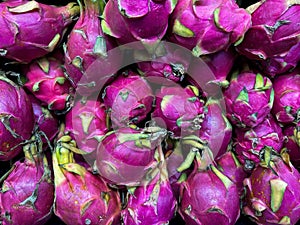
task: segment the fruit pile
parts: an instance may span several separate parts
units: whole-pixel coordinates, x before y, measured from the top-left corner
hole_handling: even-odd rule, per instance
[[[94,0],[63,1],[8,0],[0,2],[0,141],[0,225],[160,225],[164,224],[189,225],[233,225],[237,224],[294,225],[300,220],[300,0],[281,0],[241,1],[229,0]]]

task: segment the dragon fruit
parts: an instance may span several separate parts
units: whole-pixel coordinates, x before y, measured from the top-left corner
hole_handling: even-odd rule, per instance
[[[233,181],[237,186],[240,191],[240,196],[243,190],[243,180],[247,177],[247,173],[244,170],[242,165],[237,158],[235,154],[232,151],[228,151],[216,159],[217,167],[222,173]]]
[[[179,83],[183,82],[186,74],[189,67],[190,61],[192,56],[183,49],[178,47],[178,45],[172,44],[168,42],[161,42],[157,48],[155,56],[150,56],[152,60],[151,61],[147,61],[143,58],[137,54],[134,56],[142,61],[137,64],[137,65],[141,75],[151,82],[157,84],[168,86],[175,83],[173,82]]]
[[[169,17],[177,3],[177,0],[162,0],[158,1],[152,0],[111,0],[106,5],[103,15],[104,18],[101,23],[104,33],[105,33],[117,39],[120,44],[124,44],[136,41],[141,41],[150,52],[156,47],[159,42],[164,36],[167,30]]]
[[[64,223],[77,225],[88,224],[93,224],[98,225],[107,224],[116,225],[120,224],[121,203],[118,194],[107,186],[103,179],[96,175],[94,175],[83,167],[76,163],[72,152],[62,146],[65,141],[69,142],[70,138],[64,136],[58,140],[55,150],[53,153],[53,162],[55,190],[55,195],[54,212]]]
[[[300,60],[300,44],[299,40],[300,30],[299,25],[300,19],[298,15],[300,11],[300,5],[299,1],[279,0],[268,0],[264,1],[260,1],[257,3],[248,7],[247,10],[251,13],[252,25],[245,35],[243,40],[240,45],[236,46],[238,51],[249,58],[257,61],[265,72],[272,77],[278,74],[284,73],[294,68]]]
[[[244,166],[249,160],[255,163],[260,163],[261,152],[264,148],[266,146],[272,147],[276,152],[280,152],[283,146],[284,142],[284,138],[281,127],[279,125],[272,116],[269,116],[260,124],[254,128],[247,130],[242,130],[237,128],[235,131],[236,136],[234,145],[237,156],[241,162]]]
[[[99,173],[102,177],[106,179],[108,183],[121,186],[138,186],[152,168],[157,166],[157,163],[155,159],[155,154],[157,147],[167,135],[167,131],[161,128],[155,127],[150,127],[145,130],[139,130],[131,128],[122,128],[108,133],[102,140],[97,150],[96,166]]]
[[[152,109],[154,98],[151,88],[145,79],[140,77],[132,71],[128,71],[128,73],[123,73],[118,76],[116,80],[106,86],[104,92],[103,97],[103,101],[109,112],[111,117],[113,127],[119,127],[126,126],[132,123],[137,124],[141,122],[146,118],[148,114]]]
[[[212,71],[215,77],[215,80],[211,81],[211,83],[216,84],[222,87],[228,87],[229,83],[226,79],[230,72],[233,66],[236,56],[232,49],[230,49],[226,51],[225,50],[216,52],[216,53],[201,56],[201,58],[209,67]]]
[[[0,13],[1,11],[0,26],[2,29],[0,36],[0,56],[20,62],[24,63],[28,63],[53,51],[58,45],[62,39],[67,28],[72,22],[74,17],[79,13],[79,7],[74,3],[69,3],[68,5],[60,7],[42,4],[35,1],[6,1],[0,3]]]
[[[0,223],[3,225],[8,225],[12,224],[17,225],[43,225],[50,219],[52,212],[52,207],[54,200],[54,187],[50,170],[45,156],[41,155],[41,144],[33,140],[33,142],[25,146],[24,145],[25,161],[17,161],[14,165],[12,170],[4,181],[2,185],[0,197]]]
[[[179,141],[176,141],[174,148],[172,151],[166,153],[166,160],[168,173],[169,177],[169,181],[174,195],[177,200],[179,200],[180,196],[180,188],[181,182],[185,180],[187,175],[187,174],[191,172],[191,170],[185,170],[184,173],[177,170],[178,167],[182,164],[185,159],[184,151],[183,150]]]
[[[284,146],[287,150],[290,156],[290,159],[292,163],[295,167],[300,168],[300,141],[299,143],[300,138],[296,139],[297,127],[293,126],[289,126],[285,128],[284,127],[283,134],[284,134],[286,139],[284,145]]]
[[[224,110],[221,105],[220,101],[210,98],[206,103],[207,112],[203,121],[199,132],[199,136],[202,140],[207,142],[208,147],[210,148],[214,155],[215,158],[225,153],[228,147],[231,140],[232,134],[232,127],[230,123],[224,114]]]
[[[300,174],[289,161],[289,158],[286,153],[282,153],[282,157],[273,154],[269,147],[265,149],[264,160],[255,168],[250,177],[244,180],[244,185],[246,189],[245,204],[243,208],[244,214],[250,217],[255,222],[260,225],[288,224],[293,225],[300,219]]]
[[[179,212],[186,224],[193,225],[208,225],[213,224],[234,225],[240,215],[239,204],[239,194],[237,185],[226,176],[219,171],[215,166],[213,162],[206,162],[203,158],[199,161],[198,159],[193,172],[188,177],[186,181],[182,183],[181,190],[181,198]],[[200,157],[198,153],[198,158]]]
[[[3,161],[9,160],[19,154],[22,150],[21,145],[27,141],[31,136],[33,131],[34,125],[34,116],[32,106],[28,97],[24,90],[8,79],[0,76],[0,89],[2,94],[2,98],[0,98],[0,147],[0,160]]]
[[[242,72],[236,76],[234,73],[229,87],[224,92],[225,101],[227,109],[227,116],[232,123],[237,126],[243,128],[252,128],[264,121],[266,117],[270,112],[272,108],[274,99],[274,91],[272,86],[272,82],[266,77],[264,77],[260,74],[255,74],[251,72]]]
[[[163,154],[161,154],[160,163],[159,168],[156,168],[153,172],[154,176],[140,186],[134,187],[132,192],[129,188],[129,195],[127,205],[125,209],[122,213],[122,217],[125,225],[137,225],[141,224],[146,225],[151,225],[168,224],[170,220],[174,217],[177,206],[177,202],[172,191],[171,185],[169,183],[167,167]]]
[[[53,55],[38,59],[32,62],[29,66],[24,69],[27,80],[24,86],[38,99],[42,102],[42,104],[47,106],[49,110],[54,110],[58,112],[68,111],[71,106],[71,98],[72,88],[70,83],[65,76],[64,72],[62,67],[63,63],[61,60],[62,56],[59,52],[55,52]]]
[[[76,163],[85,168],[89,171],[93,171],[91,172],[96,173],[94,167],[93,169],[93,164],[91,163],[90,158],[87,158],[86,155],[82,154],[74,154],[74,159],[76,162]]]
[[[71,80],[74,87],[77,88],[81,95],[89,95],[93,92],[99,90],[100,82],[97,82],[100,75],[98,70],[95,74],[88,70],[93,63],[97,62],[97,67],[101,68],[101,74],[109,75],[114,73],[113,68],[120,68],[116,66],[121,65],[121,57],[114,52],[108,52],[116,46],[116,43],[109,37],[103,34],[101,26],[101,22],[98,17],[101,16],[101,8],[102,0],[98,0],[94,1],[90,0],[84,0],[85,8],[81,8],[80,16],[72,30],[64,47],[65,51],[65,62],[64,66],[69,79]]]
[[[272,111],[275,116],[280,123],[287,124],[296,123],[296,124],[300,122],[300,68],[299,68],[288,74],[282,75],[275,77],[273,84],[274,92],[275,92],[274,105]]]
[[[201,128],[201,124],[205,116],[206,110],[204,106],[204,102],[199,96],[199,90],[194,86],[188,86],[184,88],[177,86],[173,87],[162,87],[156,95],[156,106],[154,111],[151,117],[161,126],[166,126],[167,129],[173,133],[175,137],[179,137],[197,131]]]
[[[183,1],[179,1],[172,15],[170,28],[169,39],[173,42],[183,46],[193,51],[193,53],[197,56],[209,54],[228,49],[230,45],[240,40],[251,25],[251,18],[249,13],[245,9],[239,8],[235,1],[231,0],[205,1],[181,0]]]
[[[85,157],[90,163],[95,160],[95,151],[100,142],[103,137],[108,131],[108,124],[105,106],[98,101],[92,100],[87,100],[83,102],[77,100],[74,106],[66,115],[65,120],[65,132],[71,136],[77,143],[79,149],[90,155]]]
[[[164,86],[166,86],[166,82],[162,79],[158,79],[161,78],[165,78],[169,80],[177,83],[181,82],[184,78],[185,68],[180,64],[165,63],[155,62],[142,62],[138,64],[140,70],[141,76],[149,78],[146,80],[149,80],[156,83],[160,83],[164,82]],[[173,82],[169,82],[170,84]]]
[[[57,117],[46,108],[42,106],[41,107],[41,102],[32,95],[28,93],[28,96],[32,104],[33,111],[35,119],[36,126],[37,126],[39,131],[43,133],[41,136],[44,143],[47,144],[48,141],[53,141],[57,134],[58,134],[59,128],[59,122]]]

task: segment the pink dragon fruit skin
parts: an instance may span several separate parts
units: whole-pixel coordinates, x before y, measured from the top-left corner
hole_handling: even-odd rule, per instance
[[[137,187],[129,196],[127,205],[125,209],[122,213],[122,217],[125,225],[137,225],[141,224],[148,225],[152,225],[167,224],[174,217],[177,206],[177,202],[174,195],[170,184],[168,178],[168,174],[166,166],[166,161],[162,160],[160,167],[157,172],[156,170],[156,175],[149,181]]]
[[[224,51],[219,51],[215,53],[207,55],[203,55],[201,58],[209,67],[212,71],[216,79],[212,82],[222,87],[226,87],[228,86],[228,82],[226,79],[230,72],[234,64],[234,63],[236,56],[232,49],[228,49],[227,51],[223,50]]]
[[[75,162],[73,157],[73,153],[59,144],[60,140],[62,143],[64,138],[59,140],[59,141],[53,154],[53,163],[55,182],[55,195],[54,212],[64,223],[78,225],[86,224],[105,225],[116,225],[120,224],[120,218],[121,206],[120,199],[117,193],[109,188],[102,178],[93,174]]]
[[[101,73],[110,75],[116,71],[110,71],[122,62],[119,54],[108,52],[116,46],[115,41],[110,37],[104,34],[101,27],[101,22],[99,18],[101,15],[101,0],[94,1],[90,0],[84,0],[85,8],[81,9],[81,13],[79,18],[72,30],[69,36],[66,44],[64,48],[65,50],[65,63],[64,65],[66,72],[74,87],[77,88],[81,95],[89,95],[93,92],[98,90],[103,87],[97,87],[101,84],[98,81],[99,77],[88,71],[90,65],[97,61],[97,66],[101,67]],[[91,87],[92,82],[95,86]]]
[[[216,159],[217,167],[223,174],[229,178],[235,183],[236,183],[237,187],[240,191],[241,194],[243,190],[243,181],[247,176],[247,174],[244,170],[242,165],[237,158],[235,154],[231,151],[228,151]]]
[[[296,140],[297,127],[293,126],[289,126],[284,128],[283,133],[284,134],[286,139],[284,145],[284,146],[287,150],[290,156],[290,159],[292,163],[296,168],[300,168],[300,142]]]
[[[256,163],[260,163],[260,151],[266,146],[272,147],[276,152],[280,152],[283,146],[284,142],[284,138],[281,127],[279,125],[272,116],[266,118],[263,122],[254,128],[247,130],[242,130],[237,128],[235,131],[236,136],[234,146],[235,144],[235,151],[238,157],[242,164],[246,164],[246,160],[250,160]]]
[[[34,142],[30,147],[26,146],[24,148],[25,158],[24,162],[18,161],[15,163],[13,169],[4,181],[2,185],[0,197],[0,223],[3,225],[8,225],[12,224],[17,225],[43,225],[50,219],[52,212],[52,207],[54,200],[54,187],[51,172],[48,166],[46,158],[35,151],[31,149],[36,147]]]
[[[38,59],[32,62],[29,66],[25,68],[25,74],[27,78],[27,81],[24,85],[35,97],[41,101],[43,105],[47,106],[49,110],[61,111],[68,111],[70,107],[71,102],[72,87],[69,81],[65,76],[64,72],[62,67],[63,63],[61,60],[62,55],[58,52],[53,55]]]
[[[300,200],[300,174],[289,161],[288,157],[279,157],[273,158],[267,163],[262,163],[254,169],[250,177],[244,180],[244,184],[246,191],[245,204],[243,208],[244,214],[248,216],[256,223],[260,225],[288,224],[295,225],[300,218],[300,206],[299,208]]]
[[[94,168],[91,166],[94,166],[90,163],[89,159],[87,159],[86,155],[80,154],[74,154],[74,159],[76,162],[76,163],[85,168],[89,171],[93,171],[94,173]]]
[[[95,160],[95,151],[100,142],[101,138],[108,132],[106,110],[104,105],[98,101],[92,100],[86,100],[85,102],[77,101],[71,110],[66,114],[65,121],[65,132],[69,134],[77,143],[79,149],[89,154],[89,157],[85,156],[85,159],[90,162]]]
[[[177,142],[174,147],[174,148],[171,153],[167,152],[166,156],[167,154],[166,160],[168,173],[169,177],[169,181],[174,195],[177,200],[179,200],[180,196],[180,190],[181,182],[185,179],[187,174],[191,172],[191,170],[185,170],[184,173],[178,171],[177,169],[183,162],[185,158],[183,148],[182,150],[181,146],[179,142]]]
[[[169,17],[177,3],[177,0],[159,0],[161,1],[147,0],[110,0],[104,9],[102,25],[103,31],[107,34],[117,39],[120,44],[124,44],[136,41],[140,41],[147,46],[151,47],[161,40],[164,36],[167,30]]]
[[[233,66],[236,61],[237,57],[236,53],[234,52],[232,48],[225,50],[221,50],[215,53],[210,54],[206,55],[202,55],[198,60],[198,62],[194,61],[195,62],[189,64],[188,72],[185,76],[185,82],[192,85],[196,86],[202,93],[202,95],[208,98],[213,97],[219,99],[223,97],[223,90],[229,86],[229,82],[227,79]]]
[[[198,56],[214,53],[228,48],[233,43],[234,43],[240,40],[251,25],[251,20],[250,16],[245,9],[239,8],[235,2],[231,0],[204,1],[182,0],[184,1],[179,1],[172,15],[169,36],[168,38],[173,42],[183,46],[193,51],[194,54]],[[229,18],[236,18],[233,20],[227,19]]]
[[[154,57],[152,57],[152,61],[146,61],[142,59],[137,65],[141,75],[142,76],[147,78],[147,81],[157,84],[161,85],[166,86],[174,85],[174,83],[180,83],[184,81],[187,71],[189,67],[190,61],[191,56],[187,55],[182,48],[178,48],[178,45],[172,44],[168,42],[161,42],[156,51],[157,55]],[[138,56],[135,57],[138,58]]]
[[[109,183],[113,185],[137,186],[141,183],[151,167],[156,166],[155,153],[158,145],[162,138],[164,138],[166,134],[166,130],[159,128],[156,130],[146,133],[140,130],[129,128],[121,128],[119,129],[108,133],[102,140],[97,150],[96,166],[99,173]]]
[[[240,213],[239,206],[239,195],[237,186],[229,178],[224,175],[215,167],[211,164],[210,169],[202,171],[198,171],[197,167],[182,185],[181,192],[181,199],[179,212],[186,224],[193,225],[208,225],[212,224],[229,225],[234,225],[238,218]]]
[[[103,101],[109,112],[111,117],[112,123],[112,127],[123,127],[128,125],[132,123],[137,124],[141,122],[146,118],[148,114],[152,109],[154,97],[151,88],[145,79],[140,77],[132,71],[128,71],[128,74],[123,73],[118,76],[112,83],[108,84],[105,88],[103,97]]]
[[[299,37],[300,33],[300,29],[297,24],[299,24],[300,20],[298,15],[300,11],[300,5],[298,1],[280,0],[267,0],[265,1],[261,1],[248,7],[247,10],[251,13],[252,25],[245,35],[243,40],[240,45],[237,46],[237,50],[242,54],[246,56],[250,59],[257,60],[260,64],[265,73],[273,77],[277,74],[284,73],[296,67],[297,63],[300,61],[300,57],[299,53],[300,47]]]
[[[6,161],[11,159],[20,153],[22,149],[21,143],[31,138],[34,126],[34,116],[32,106],[30,101],[27,95],[23,89],[8,79],[0,76],[0,88],[2,96],[0,100],[0,132],[0,154],[0,161]]]
[[[157,79],[160,78],[165,78],[171,81],[178,83],[182,81],[184,77],[184,74],[185,70],[182,64],[172,64],[156,62],[142,62],[138,64],[139,68],[143,77],[147,77],[149,79],[146,79],[152,81],[156,81],[156,83],[160,83],[164,80],[162,79]]]
[[[0,11],[2,16],[0,19],[0,26],[2,29],[0,36],[0,56],[20,62],[24,63],[28,63],[35,59],[43,56],[54,50],[62,39],[66,29],[71,23],[73,19],[79,12],[79,7],[74,3],[70,3],[66,6],[58,7],[42,4],[35,1],[5,1],[0,4]]]
[[[184,88],[177,86],[173,87],[162,87],[156,95],[156,106],[154,111],[151,117],[161,126],[165,126],[169,131],[173,132],[175,137],[185,135],[185,133],[191,133],[197,131],[201,128],[201,124],[205,116],[206,111],[204,105],[203,100],[200,99],[199,94],[199,90],[194,86],[188,86]]]
[[[227,110],[227,116],[230,121],[235,125],[242,128],[249,128],[254,127],[263,122],[266,117],[270,112],[272,108],[274,99],[274,91],[272,87],[272,82],[266,77],[264,77],[260,74],[255,74],[251,72],[241,72],[237,77],[233,77],[228,88],[224,92],[225,101]]]
[[[274,101],[274,105],[272,111],[278,121],[283,124],[287,124],[296,123],[300,121],[300,68],[297,68],[292,72],[288,74],[282,75],[275,77],[273,84],[275,95]]]
[[[134,195],[130,196],[128,204],[123,215],[124,224],[129,225],[136,225],[141,223],[146,225],[163,224],[167,224],[168,221],[172,219],[175,214],[176,204],[176,200],[173,194],[170,184],[166,181],[159,184],[151,184],[146,187],[140,186],[134,191]],[[149,200],[158,188],[159,194],[158,196],[154,196],[155,200]]]
[[[49,141],[53,141],[57,134],[58,134],[59,128],[59,122],[57,117],[46,108],[42,106],[40,101],[30,94],[28,94],[28,96],[32,104],[35,121],[37,127],[38,125],[39,131],[40,131],[44,133]],[[42,139],[44,143],[48,143],[46,139],[42,134]]]
[[[207,112],[203,121],[199,132],[199,136],[201,140],[206,141],[208,146],[214,154],[214,157],[217,157],[225,153],[231,140],[232,134],[232,127],[225,115],[224,109],[222,109],[220,102],[211,98],[206,103]]]

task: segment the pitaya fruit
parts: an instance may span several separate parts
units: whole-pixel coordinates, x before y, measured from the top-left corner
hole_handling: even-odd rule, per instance
[[[50,219],[52,212],[52,208],[54,200],[54,187],[52,179],[51,170],[49,169],[46,157],[42,155],[39,151],[41,151],[42,143],[38,143],[33,138],[33,142],[25,146],[24,145],[25,161],[18,161],[13,165],[12,170],[4,181],[2,185],[0,196],[0,224],[5,225],[43,225]]]
[[[265,72],[272,77],[274,76],[288,71],[295,67],[300,60],[300,40],[299,42],[300,29],[298,25],[300,21],[300,17],[298,15],[300,11],[300,5],[299,1],[279,0],[264,0],[266,1],[261,1],[248,7],[247,10],[251,13],[252,25],[245,35],[243,41],[237,47],[238,51],[249,58],[258,61]]]
[[[217,157],[225,153],[230,143],[232,135],[232,127],[225,115],[225,111],[220,101],[210,98],[206,103],[207,112],[203,121],[199,132],[199,136],[202,140],[207,142],[208,147],[210,148],[213,153],[214,157]]]
[[[272,111],[278,121],[283,124],[289,124],[294,123],[296,124],[300,122],[300,68],[297,68],[292,72],[288,74],[282,75],[275,77],[273,84],[274,92],[275,93],[274,104]]]
[[[167,86],[174,85],[174,82],[178,83],[182,83],[189,67],[190,61],[192,56],[187,54],[184,48],[178,48],[178,45],[172,44],[168,42],[161,42],[159,46],[158,46],[156,50],[156,54],[153,56],[145,55],[152,59],[151,61],[145,61],[145,57],[144,55],[140,56],[136,54],[135,58],[142,60],[138,64],[139,73],[149,81],[153,83],[162,85]]]
[[[20,62],[24,63],[28,63],[53,51],[58,45],[62,39],[67,28],[72,22],[74,17],[79,13],[79,7],[74,3],[69,3],[68,5],[60,7],[42,4],[35,1],[6,1],[0,3],[0,10],[1,14],[0,23],[1,30],[0,39],[0,56]]]
[[[24,86],[38,99],[45,105],[47,106],[49,110],[54,110],[58,112],[62,112],[70,110],[71,105],[71,101],[72,87],[69,81],[65,76],[64,72],[62,67],[63,63],[61,60],[62,55],[58,52],[53,55],[38,59],[32,62],[29,66],[24,69],[27,80]]]
[[[96,167],[100,175],[107,180],[110,184],[122,186],[137,186],[142,183],[143,180],[150,170],[157,166],[157,163],[155,159],[155,154],[157,147],[167,135],[167,130],[159,128],[150,127],[145,130],[139,130],[131,128],[122,128],[108,133],[103,139],[97,149]]]
[[[140,72],[143,77],[147,77],[147,80],[152,82],[155,83],[163,83],[166,87],[167,83],[164,79],[167,79],[174,82],[180,82],[183,80],[185,71],[184,67],[180,64],[171,64],[173,63],[168,64],[157,62],[142,62],[138,64],[140,71]],[[170,85],[173,82],[169,82]]]
[[[242,194],[243,188],[243,181],[248,175],[244,170],[243,166],[242,165],[237,158],[234,152],[232,151],[228,151],[216,159],[217,166],[218,170],[222,172],[222,173],[233,181],[237,186],[240,191],[240,195]]]
[[[283,133],[284,134],[286,139],[284,145],[284,146],[287,150],[290,156],[290,159],[292,163],[295,167],[300,168],[300,141],[299,143],[300,137],[296,138],[297,131],[297,127],[293,126],[289,126],[284,128]]]
[[[42,139],[45,144],[48,144],[48,141],[52,142],[58,133],[59,129],[59,121],[57,117],[51,112],[46,108],[42,106],[40,101],[32,95],[28,93],[28,96],[32,104],[34,116],[35,118],[35,123],[38,129],[38,131],[42,132],[44,134],[41,134]]]
[[[140,77],[132,71],[128,71],[128,73],[123,73],[118,76],[114,81],[106,86],[102,97],[103,101],[109,112],[111,117],[112,123],[112,127],[123,127],[128,125],[132,123],[137,124],[141,122],[146,118],[148,114],[152,109],[154,98],[151,88],[145,79]]]
[[[66,114],[65,121],[65,132],[69,135],[77,142],[78,148],[87,154],[90,154],[89,161],[86,155],[85,157],[90,163],[95,160],[95,151],[101,140],[108,131],[108,123],[105,106],[98,101],[92,100],[88,100],[84,101],[77,101],[72,109]]]
[[[156,95],[156,106],[154,111],[151,117],[161,126],[165,126],[169,131],[173,132],[174,136],[177,137],[183,136],[187,134],[199,131],[200,128],[206,113],[206,109],[204,106],[204,101],[200,98],[199,94],[199,90],[194,86],[188,86],[184,88],[178,86],[173,87],[162,87]]]
[[[214,53],[227,48],[232,44],[240,40],[251,25],[251,19],[250,15],[246,10],[241,8],[232,0],[204,1],[184,0],[179,1],[172,15],[171,23],[171,27],[168,39],[193,51],[196,56],[204,55]]]
[[[240,214],[239,203],[239,194],[237,185],[217,169],[213,162],[206,162],[203,158],[199,161],[198,159],[193,172],[188,177],[186,181],[182,183],[181,190],[181,198],[179,212],[186,224],[193,225],[209,225],[211,224],[234,225]],[[201,157],[199,153],[197,158]]]
[[[236,136],[234,142],[235,151],[239,160],[240,160],[242,164],[247,166],[248,161],[252,161],[255,163],[260,163],[261,151],[267,146],[272,147],[276,152],[280,152],[283,146],[284,142],[284,138],[281,127],[279,125],[272,116],[269,116],[260,124],[254,128],[247,130],[242,130],[237,128],[235,131]]]
[[[30,101],[27,95],[23,89],[8,79],[0,76],[0,88],[2,95],[0,99],[0,160],[3,161],[9,160],[19,154],[22,150],[21,144],[26,142],[31,137],[33,130],[35,121],[32,106]]]
[[[141,224],[146,225],[153,225],[168,224],[170,220],[174,217],[177,206],[177,202],[172,190],[168,177],[168,172],[166,166],[166,162],[163,155],[161,151],[159,164],[160,163],[159,167],[152,171],[152,177],[147,181],[140,186],[131,188],[134,190],[129,189],[129,195],[126,207],[123,211],[122,214],[124,225],[137,225]]]
[[[224,92],[225,101],[227,110],[227,116],[232,123],[237,126],[243,128],[252,128],[264,121],[266,117],[270,112],[272,108],[274,99],[274,91],[272,86],[272,82],[266,77],[264,77],[260,74],[255,74],[251,72],[243,72],[241,73],[233,76],[231,80],[230,85]]]
[[[276,155],[272,155],[270,148],[266,147],[264,155],[264,160],[255,168],[250,177],[244,180],[244,185],[246,189],[245,204],[243,207],[244,214],[248,216],[256,223],[260,225],[266,225],[285,224],[294,225],[300,218],[300,174],[289,161],[289,158],[286,153],[283,153],[282,157]]]
[[[175,145],[174,143],[174,148],[171,152],[167,152],[166,155],[167,171],[168,169],[169,180],[173,193],[176,199],[179,200],[180,196],[180,188],[181,182],[185,180],[187,175],[192,171],[190,170],[186,170],[183,172],[177,170],[180,165],[184,162],[186,156],[185,153],[182,148],[180,141],[176,141]]]
[[[96,174],[96,172],[94,168],[93,169],[93,164],[89,161],[89,157],[88,159],[87,156],[79,152],[80,153],[74,154],[74,159],[76,163],[85,168],[89,171],[91,171]],[[69,151],[75,150],[73,149]]]
[[[103,15],[104,19],[101,24],[104,32],[109,35],[117,39],[120,44],[124,44],[136,41],[141,41],[150,52],[154,49],[161,39],[164,37],[167,30],[169,17],[177,3],[177,0],[161,0],[157,1],[153,0],[110,0],[106,5]]]
[[[121,206],[119,197],[117,193],[108,187],[101,177],[94,175],[78,164],[74,161],[73,152],[63,147],[63,143],[70,140],[64,136],[58,140],[53,156],[53,163],[55,187],[55,195],[54,212],[64,223],[76,225],[89,224],[101,225],[103,224],[120,225],[120,218]]]
[[[230,49],[226,51],[225,50],[219,51],[215,53],[201,56],[201,58],[209,67],[212,71],[216,79],[210,82],[224,88],[228,87],[229,83],[227,80],[227,78],[233,66],[236,56],[232,49]]]
[[[77,88],[81,95],[89,95],[93,92],[99,90],[101,83],[97,81],[101,75],[110,75],[116,72],[115,68],[119,69],[118,65],[121,65],[121,56],[108,51],[116,47],[116,43],[109,37],[104,34],[101,27],[101,22],[99,18],[101,16],[102,12],[101,4],[103,4],[103,0],[98,0],[94,1],[90,0],[84,0],[85,8],[81,7],[80,17],[73,28],[64,47],[65,51],[65,62],[64,66],[69,79],[71,80],[74,87]],[[100,75],[99,71],[95,71],[95,75],[91,70],[88,70],[94,62],[102,70]]]

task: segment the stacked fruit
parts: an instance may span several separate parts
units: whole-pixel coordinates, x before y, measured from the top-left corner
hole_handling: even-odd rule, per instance
[[[300,219],[300,105],[300,2],[296,0],[264,0],[257,2],[226,0],[205,1],[191,0],[84,0],[75,2],[44,2],[32,0],[8,0],[0,3],[0,94],[0,170],[1,174],[0,207],[0,225],[38,225],[59,223],[69,225],[116,224],[135,225],[174,224],[200,225],[213,224],[231,225],[238,224],[296,224]]]

